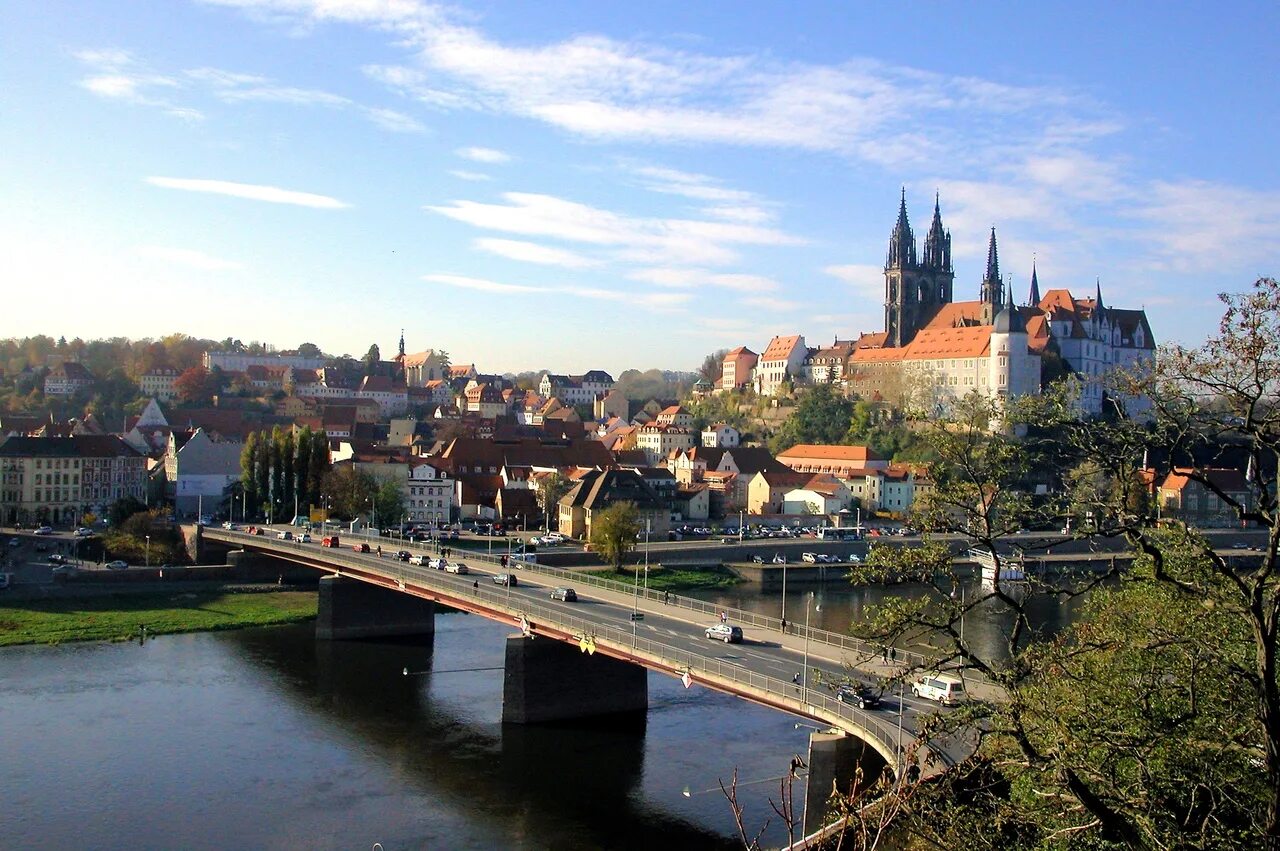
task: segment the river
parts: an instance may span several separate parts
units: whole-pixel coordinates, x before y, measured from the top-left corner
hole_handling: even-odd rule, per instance
[[[4,718],[0,787],[7,848],[218,848],[449,849],[707,849],[740,847],[730,808],[716,787],[738,769],[747,826],[753,830],[772,817],[765,844],[781,845],[786,835],[769,805],[792,756],[806,752],[808,732],[790,716],[651,673],[649,713],[638,722],[521,727],[501,724],[502,671],[503,657],[507,628],[472,615],[439,615],[435,637],[404,642],[315,642],[310,625],[152,638],[139,642],[10,648],[0,651],[0,718]],[[802,623],[807,605],[814,625],[840,630],[889,591],[830,587],[789,592],[788,618]],[[781,597],[739,589],[702,595],[723,605],[779,613]],[[997,613],[976,612],[966,624],[967,636],[979,642],[997,642],[1004,620]],[[1053,631],[1070,613],[1051,603],[1040,618]],[[795,784],[798,815],[803,803],[802,783]]]

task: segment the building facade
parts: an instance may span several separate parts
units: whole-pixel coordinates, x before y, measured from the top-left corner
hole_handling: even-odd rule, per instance
[[[6,523],[41,523],[75,525],[88,513],[102,516],[112,503],[125,497],[146,501],[147,458],[117,437],[108,435],[64,437],[8,437],[0,445],[0,515]]]

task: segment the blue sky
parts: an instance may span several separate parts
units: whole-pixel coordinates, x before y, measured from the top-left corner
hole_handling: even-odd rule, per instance
[[[1158,340],[1196,344],[1217,326],[1216,292],[1241,290],[1276,267],[1280,211],[1276,149],[1280,96],[1275,3],[1191,4],[968,4],[487,2],[443,7],[415,0],[237,0],[44,3],[0,6],[0,186],[0,247],[9,309],[0,314],[0,335],[239,337],[361,355],[372,342],[391,352],[403,326],[410,351],[439,347],[483,370],[695,368],[707,352],[799,331],[812,344],[882,328],[883,258],[902,185],[918,236],[927,228],[935,189],[954,240],[957,299],[975,299],[992,225],[1017,297],[1024,299],[1034,255],[1042,287],[1090,294],[1099,278],[1108,304],[1148,309]]]

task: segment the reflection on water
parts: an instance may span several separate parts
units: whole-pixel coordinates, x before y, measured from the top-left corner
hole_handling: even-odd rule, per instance
[[[31,848],[368,848],[377,840],[387,849],[406,848],[735,848],[732,817],[719,793],[704,792],[738,768],[743,780],[777,776],[808,739],[789,716],[665,678],[650,676],[650,713],[638,722],[522,727],[501,725],[502,672],[474,670],[404,677],[402,671],[474,669],[501,666],[507,629],[471,615],[439,616],[436,636],[414,641],[316,643],[308,626],[159,638],[146,642],[0,650],[0,717],[5,718],[0,794],[6,805],[4,846]],[[764,822],[777,786],[764,782],[745,789],[749,824]],[[774,845],[785,838],[775,828],[765,838]]]

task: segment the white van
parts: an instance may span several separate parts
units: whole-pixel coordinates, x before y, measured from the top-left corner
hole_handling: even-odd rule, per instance
[[[963,682],[959,677],[953,674],[935,672],[922,675],[911,683],[911,691],[915,696],[937,701],[943,705],[950,706],[964,701],[966,696]]]

